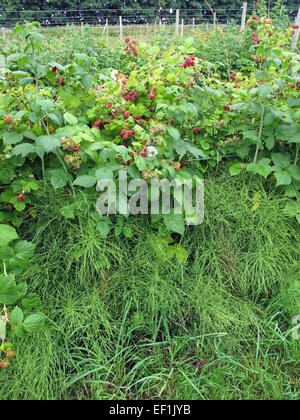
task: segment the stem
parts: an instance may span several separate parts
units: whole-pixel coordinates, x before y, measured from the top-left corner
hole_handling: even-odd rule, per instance
[[[263,122],[265,111],[265,106],[264,104],[261,118],[259,133],[259,138],[256,148],[256,150],[254,159],[254,163],[256,163],[258,155],[258,153],[261,141],[262,132],[263,126]]]
[[[296,166],[298,158],[299,148],[299,144],[297,144],[296,147],[296,154],[294,164],[294,166]]]

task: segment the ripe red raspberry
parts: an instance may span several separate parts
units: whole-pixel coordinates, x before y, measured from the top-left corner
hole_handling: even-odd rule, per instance
[[[129,43],[130,42],[130,38],[128,37],[126,37],[125,40],[126,43]]]
[[[131,136],[134,135],[134,131],[133,130],[129,130],[128,134]]]
[[[128,134],[124,134],[123,137],[123,138],[125,141],[128,140],[128,136],[129,138]]]
[[[126,80],[124,80],[126,79],[122,80],[122,84],[125,85],[126,84]]]
[[[58,70],[57,67],[52,67],[51,71],[52,69],[52,72],[56,72]]]
[[[126,130],[123,128],[121,131],[121,132],[122,137],[125,133],[126,135]]]
[[[198,129],[196,127],[194,130],[194,134],[197,134],[198,133]]]
[[[108,108],[112,106],[112,103],[110,102],[108,102],[107,105]]]
[[[94,126],[98,127],[100,125],[100,121],[98,120],[94,122]]]
[[[175,169],[176,171],[180,171],[180,167],[176,167]]]
[[[262,60],[264,62],[267,60],[266,57],[263,57]]]
[[[125,118],[128,118],[130,114],[129,111],[125,111],[124,114]]]
[[[79,148],[74,148],[73,151],[74,153],[78,153],[79,152]]]
[[[184,168],[185,163],[184,165],[184,162],[180,162],[181,169],[183,166]]]
[[[151,91],[149,94],[150,99],[155,99],[156,96],[155,96],[154,92]]]
[[[157,89],[157,86],[154,86],[153,89],[155,91],[157,91],[158,87]]]
[[[134,158],[134,153],[131,153],[130,157],[131,155],[131,158]]]
[[[137,50],[136,52],[135,50],[133,54],[136,58],[138,55]]]

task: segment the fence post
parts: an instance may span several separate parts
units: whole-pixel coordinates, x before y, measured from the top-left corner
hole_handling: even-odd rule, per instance
[[[120,40],[124,39],[123,38],[123,31],[122,20],[122,16],[119,16],[120,28]]]
[[[183,38],[184,24],[184,19],[182,19],[181,26],[181,40]]]
[[[108,20],[106,17],[106,36],[108,40]]]
[[[296,27],[297,26],[299,27],[295,29],[295,35],[294,33],[292,41],[291,45],[291,48],[294,49],[296,48],[299,37],[300,31],[300,5],[299,7],[297,17],[295,23]]]
[[[83,26],[83,22],[81,22],[81,34],[83,37],[84,33]]]
[[[242,33],[245,29],[246,22],[247,6],[247,2],[243,2],[242,21],[241,19],[241,31]]]
[[[175,36],[179,35],[178,34],[179,20],[179,9],[176,10],[176,15],[175,30]]]
[[[216,12],[214,12],[213,15],[213,28],[215,32],[216,29]]]
[[[2,27],[3,40],[7,39],[6,38],[5,33],[5,29],[6,28]]]
[[[192,21],[192,28],[194,32],[195,26],[195,18],[193,18]]]

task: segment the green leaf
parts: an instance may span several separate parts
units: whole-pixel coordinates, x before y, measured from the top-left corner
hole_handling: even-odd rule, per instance
[[[17,337],[22,338],[24,338],[26,336],[26,332],[23,326],[21,325],[17,325],[14,329],[14,331]]]
[[[25,296],[27,292],[28,288],[27,283],[23,282],[18,284],[17,283],[16,290],[16,291],[19,296],[20,297]]]
[[[32,257],[34,253],[35,247],[35,245],[25,240],[24,241],[20,241],[16,244],[14,248],[15,256],[19,259],[26,261]]]
[[[277,186],[282,185],[288,185],[290,184],[292,179],[290,174],[287,171],[279,169],[280,170],[276,170],[274,173],[275,176],[277,181]]]
[[[281,153],[272,153],[271,158],[272,156],[272,160],[275,165],[280,168],[285,169],[290,166],[290,155],[285,155]]]
[[[33,315],[29,315],[25,320],[23,324],[23,326],[26,332],[34,332],[41,328],[43,324],[43,316],[39,314],[31,314]]]
[[[64,115],[64,118],[67,123],[71,125],[76,125],[78,124],[78,120],[75,116],[68,112],[67,111]]]
[[[8,276],[2,275],[0,278],[0,303],[7,304],[12,304],[16,302],[18,300],[19,296],[16,291],[15,278],[14,276]]]
[[[69,205],[71,206],[66,206],[62,208],[61,209],[60,211],[63,216],[67,219],[73,219],[75,217],[74,210],[74,205]]]
[[[292,177],[299,181],[300,181],[300,167],[298,166],[291,166],[287,168],[287,170]]]
[[[0,259],[1,259],[5,261],[12,257],[13,257],[14,253],[14,249],[8,246],[3,246],[1,247],[0,248]]]
[[[12,150],[12,154],[15,155],[22,155],[20,156],[25,157],[29,154],[34,152],[34,147],[32,144],[28,143],[22,143],[22,144],[15,146]]]
[[[174,232],[178,233],[182,235],[184,234],[185,227],[185,223],[183,215],[177,214],[179,215],[173,214],[169,214],[171,215],[163,215],[163,219],[165,224],[167,228],[170,232]]]
[[[102,220],[98,222],[96,228],[97,230],[103,238],[107,237],[108,233],[109,234],[111,227],[110,229],[110,224],[111,224],[109,220]]]
[[[6,145],[10,145],[20,143],[23,139],[23,135],[19,133],[19,134],[15,132],[5,132],[3,135],[3,143]]]
[[[60,147],[61,143],[59,139],[58,138],[51,135],[46,135],[48,136],[40,136],[36,141],[36,145],[42,148],[46,153],[50,153],[50,152],[55,150],[56,148]]]
[[[12,310],[11,315],[11,324],[14,326],[20,325],[24,318],[24,315],[22,309],[17,306]]]
[[[185,264],[187,260],[188,256],[188,252],[181,246],[179,244],[176,250],[175,254],[177,261],[181,264]]]
[[[18,235],[15,229],[12,227],[8,225],[2,224],[0,224],[0,246],[7,245],[12,241],[18,238]]]
[[[231,165],[229,170],[231,175],[233,176],[237,175],[242,171],[241,164],[240,162],[237,162],[232,165]]]
[[[48,172],[51,174],[50,179],[50,181],[53,187],[56,189],[62,188],[66,186],[68,181],[70,182],[73,180],[72,175],[66,172],[62,169],[55,169]]]
[[[97,181],[96,177],[88,175],[82,175],[84,176],[80,176],[74,180],[73,185],[81,186],[82,187],[89,188],[93,187],[96,183]]]
[[[33,293],[28,295],[22,299],[22,304],[24,308],[29,309],[36,307],[40,303],[40,299],[38,295]]]

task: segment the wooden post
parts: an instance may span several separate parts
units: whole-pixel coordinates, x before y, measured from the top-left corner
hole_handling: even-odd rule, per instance
[[[83,22],[81,22],[81,35],[83,36],[84,35]]]
[[[295,23],[296,27],[297,26],[299,27],[295,29],[295,34],[294,34],[292,39],[291,48],[294,49],[296,48],[299,37],[300,31],[300,5],[299,7],[297,17]]]
[[[106,17],[106,37],[108,40],[108,20]]]
[[[5,29],[6,28],[2,27],[3,40],[7,39],[6,38],[5,33]]]
[[[178,36],[179,18],[179,9],[177,9],[176,11],[176,15],[175,30],[175,36]]]
[[[213,15],[213,28],[215,32],[216,29],[216,12],[214,12]]]
[[[120,28],[120,40],[124,39],[123,38],[123,31],[122,20],[122,16],[119,16]]]
[[[243,2],[242,21],[241,19],[241,31],[242,33],[245,29],[246,22],[247,6],[247,2]]]
[[[192,21],[192,28],[194,32],[195,26],[195,18],[193,18]]]
[[[184,19],[182,19],[181,26],[181,39],[183,39],[184,24]]]

